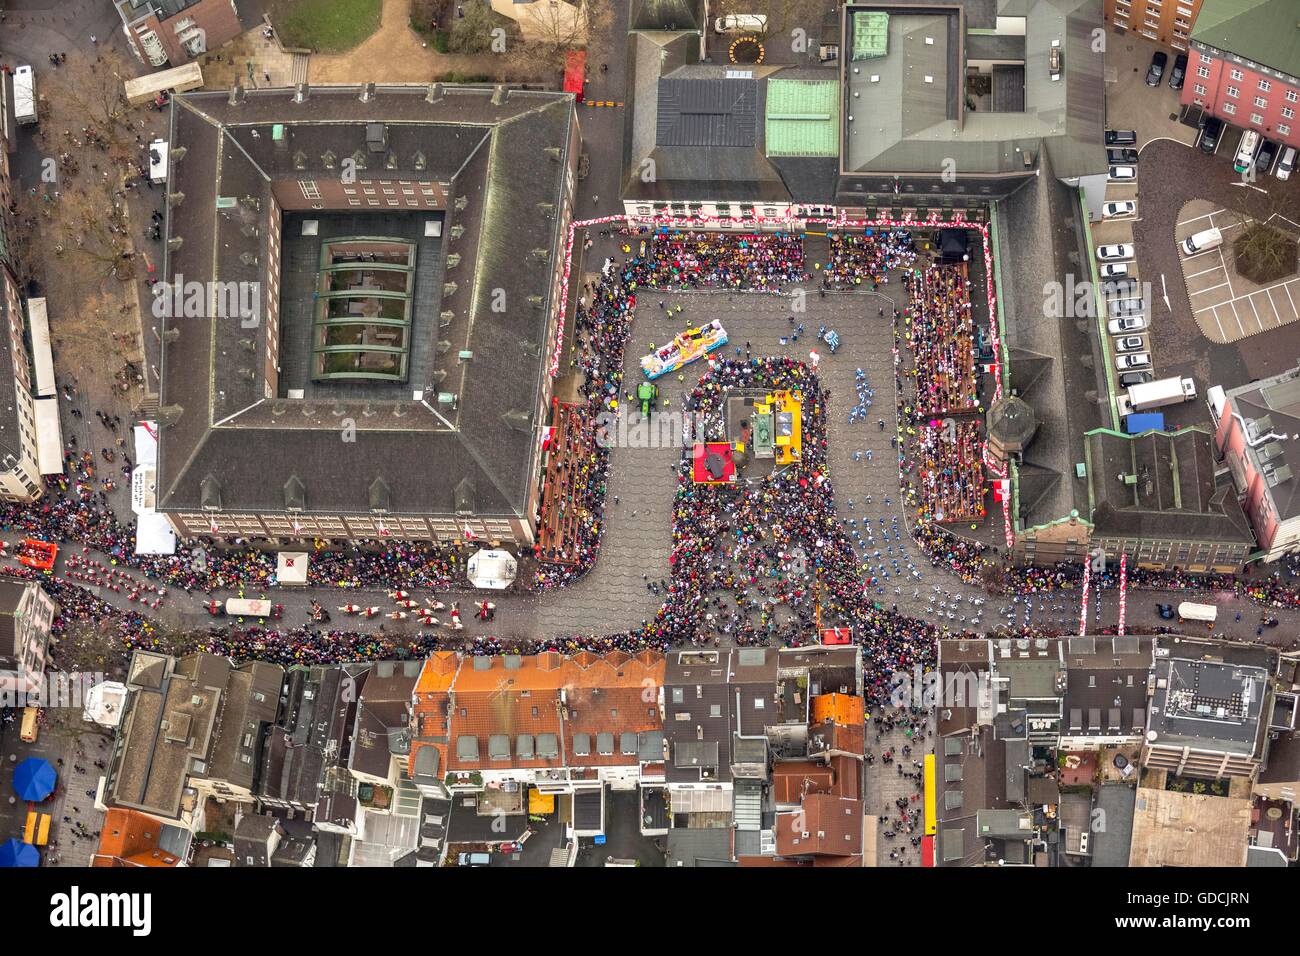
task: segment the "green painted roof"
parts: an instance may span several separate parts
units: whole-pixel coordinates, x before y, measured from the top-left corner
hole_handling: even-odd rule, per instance
[[[1300,77],[1300,7],[1295,0],[1205,0],[1192,32],[1192,39],[1221,50],[1226,50],[1290,75]]]
[[[853,13],[852,30],[852,60],[856,61],[885,56],[888,50],[889,14],[879,11],[861,11]]]
[[[839,110],[839,82],[770,79],[767,84],[765,123],[766,156],[833,157],[838,156]]]

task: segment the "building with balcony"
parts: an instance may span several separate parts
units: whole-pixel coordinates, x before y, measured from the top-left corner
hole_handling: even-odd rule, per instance
[[[1300,464],[1300,386],[1300,367],[1228,390],[1218,386],[1209,389],[1208,397],[1215,422],[1215,451],[1230,473],[1243,510],[1252,525],[1258,549],[1252,557],[1271,563],[1300,545],[1300,477],[1295,473]]]
[[[154,67],[182,65],[222,46],[239,35],[242,31],[235,0],[114,0],[128,45],[137,59]]]
[[[1177,775],[1214,779],[1237,778],[1254,779],[1265,757],[1275,693],[1274,683],[1278,662],[1277,651],[1266,647],[1182,638],[1163,638],[1156,645],[1142,762],[1144,767]]]
[[[23,706],[26,695],[40,695],[45,683],[45,673],[51,629],[58,606],[38,582],[0,578],[0,706]]]

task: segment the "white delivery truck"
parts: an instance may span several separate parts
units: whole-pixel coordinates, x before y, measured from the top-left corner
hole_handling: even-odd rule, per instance
[[[1211,228],[1196,233],[1183,240],[1180,246],[1185,256],[1191,256],[1218,248],[1222,243],[1223,239],[1221,230],[1217,228]]]
[[[1172,404],[1194,400],[1197,394],[1194,381],[1190,378],[1181,378],[1177,376],[1131,386],[1127,392],[1128,403],[1133,411],[1144,411]]]
[[[13,73],[15,121],[20,125],[30,125],[38,122],[38,110],[33,68],[29,65],[21,65],[16,68]]]
[[[1190,602],[1181,602],[1178,607],[1178,615],[1181,620],[1202,622],[1213,624],[1217,618],[1217,606]]]

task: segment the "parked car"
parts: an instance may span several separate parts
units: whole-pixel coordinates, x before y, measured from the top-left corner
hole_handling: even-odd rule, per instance
[[[1120,374],[1119,379],[1120,386],[1124,388],[1129,388],[1135,385],[1148,383],[1154,380],[1154,372],[1149,371],[1131,371]]]
[[[1111,165],[1109,168],[1109,178],[1113,181],[1132,181],[1136,179],[1137,175],[1136,167],[1131,165]]]
[[[1135,148],[1127,147],[1113,147],[1107,149],[1108,164],[1136,164],[1140,158],[1138,152]]]
[[[1128,268],[1128,264],[1124,262],[1106,262],[1099,266],[1098,271],[1100,275],[1103,279],[1107,279],[1127,277],[1129,273]]]
[[[1122,201],[1108,202],[1103,204],[1102,212],[1103,218],[1113,218],[1136,215],[1136,201],[1128,201]]]
[[[1296,147],[1287,146],[1283,151],[1274,172],[1276,178],[1283,181],[1288,180],[1296,165],[1297,153]]]
[[[1117,352],[1124,353],[1140,353],[1146,346],[1146,342],[1145,337],[1138,335],[1120,337],[1115,340],[1115,348]]]
[[[1129,332],[1136,332],[1145,330],[1147,326],[1147,318],[1143,315],[1127,315],[1110,320],[1107,327],[1110,334],[1119,335]]]
[[[1168,59],[1167,53],[1158,50],[1153,56],[1146,75],[1146,84],[1150,87],[1158,87],[1164,74]]]
[[[1135,146],[1138,138],[1135,130],[1108,130],[1105,131],[1105,146]]]
[[[1238,173],[1244,173],[1253,166],[1259,149],[1261,138],[1258,132],[1254,130],[1245,130],[1242,135],[1234,161],[1234,171]]]
[[[458,866],[486,866],[490,865],[491,859],[489,854],[478,852],[460,852],[458,860]]]
[[[1103,293],[1108,299],[1123,298],[1131,298],[1139,295],[1139,285],[1137,280],[1132,278],[1121,278],[1111,281],[1104,282],[1102,287]]]
[[[1224,127],[1224,122],[1214,117],[1210,117],[1205,120],[1202,130],[1200,144],[1201,150],[1207,153],[1214,153],[1218,147]]]
[[[1175,614],[1172,604],[1163,604],[1157,603],[1155,606],[1159,616],[1163,619],[1169,620],[1174,618]]]
[[[1146,303],[1140,298],[1112,299],[1109,304],[1109,315],[1114,318],[1143,315],[1146,310]]]
[[[1260,148],[1256,158],[1256,172],[1259,174],[1265,174],[1269,171],[1276,156],[1279,147],[1278,143],[1268,140],[1264,140]]]
[[[1132,260],[1136,254],[1133,244],[1109,244],[1097,247],[1096,253],[1099,260],[1104,261],[1125,261]]]
[[[1169,85],[1172,89],[1179,90],[1183,87],[1186,74],[1186,70],[1188,62],[1188,58],[1186,54],[1179,54],[1175,59],[1169,78]]]
[[[1150,358],[1150,354],[1146,352],[1125,353],[1116,357],[1116,366],[1117,370],[1122,371],[1141,368],[1149,368],[1151,364]]]

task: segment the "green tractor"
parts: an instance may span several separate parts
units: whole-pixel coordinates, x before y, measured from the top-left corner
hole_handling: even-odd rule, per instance
[[[659,394],[659,388],[651,382],[647,381],[639,384],[637,391],[637,395],[640,405],[641,414],[644,419],[649,419],[655,407]]]

